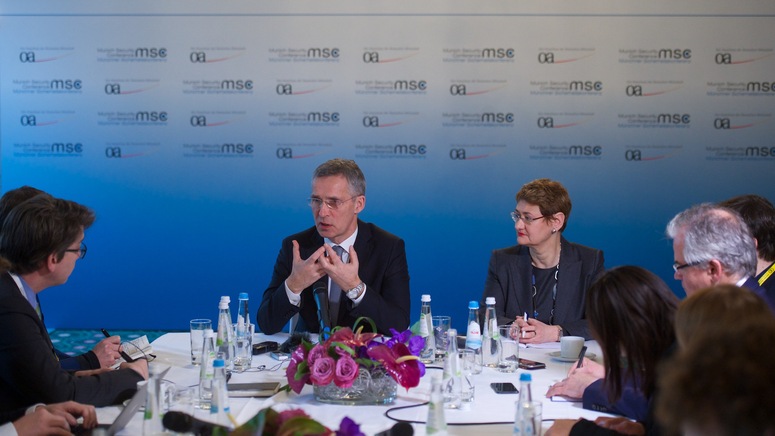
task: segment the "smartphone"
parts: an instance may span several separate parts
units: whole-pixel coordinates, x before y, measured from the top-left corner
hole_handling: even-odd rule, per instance
[[[495,382],[491,384],[492,389],[498,394],[515,394],[519,392],[515,385],[509,382]]]
[[[252,345],[252,354],[257,355],[269,352],[278,350],[279,346],[277,342],[271,341],[265,341]]]
[[[525,359],[519,358],[519,368],[529,370],[541,369],[545,369],[546,367],[545,363]]]
[[[291,354],[273,351],[271,352],[270,353],[270,357],[273,359],[280,361],[285,361],[290,359],[290,355]]]

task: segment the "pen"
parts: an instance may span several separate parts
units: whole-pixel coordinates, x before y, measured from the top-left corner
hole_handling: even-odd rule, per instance
[[[586,346],[583,346],[579,354],[578,358],[577,369],[582,367],[582,364],[587,348]]]
[[[528,316],[526,311],[525,310],[523,317],[526,324],[528,320]],[[522,334],[522,338],[524,338],[526,333],[523,329]]]
[[[119,352],[122,358],[127,362],[133,362],[134,360],[133,358],[119,348]],[[101,331],[105,337],[112,337],[106,329],[102,328]]]

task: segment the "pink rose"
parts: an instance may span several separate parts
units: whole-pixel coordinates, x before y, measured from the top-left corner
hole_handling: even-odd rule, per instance
[[[358,374],[359,366],[351,356],[347,355],[343,355],[336,363],[336,368],[334,378],[334,382],[338,387],[345,388],[350,388]]]
[[[322,356],[317,359],[311,367],[311,379],[313,384],[322,386],[327,385],[331,382],[334,377],[334,369],[336,364],[333,358],[326,356]]]
[[[313,366],[316,360],[326,354],[326,350],[321,344],[317,344],[310,350],[307,357],[307,361],[308,365]]]

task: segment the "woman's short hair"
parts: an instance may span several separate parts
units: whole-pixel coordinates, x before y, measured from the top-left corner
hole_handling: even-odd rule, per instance
[[[559,229],[562,233],[568,222],[572,207],[571,200],[567,191],[561,183],[547,178],[542,178],[534,180],[523,185],[516,195],[516,202],[523,201],[538,206],[542,215],[547,219],[556,213],[561,212],[565,215],[563,226]]]

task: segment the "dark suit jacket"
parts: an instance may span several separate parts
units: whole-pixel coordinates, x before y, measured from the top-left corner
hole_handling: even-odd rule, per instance
[[[372,319],[380,333],[389,334],[390,327],[400,331],[409,327],[410,301],[409,278],[404,241],[372,224],[358,220],[358,236],[354,244],[359,261],[359,276],[367,287],[364,297],[357,307],[353,307],[351,300],[344,295],[341,300],[337,325],[352,327],[357,318],[364,316]],[[299,242],[301,259],[306,259],[325,242],[314,226],[306,230],[285,238],[277,258],[271,280],[263,295],[262,301],[257,314],[257,322],[262,332],[272,334],[280,331],[293,315],[299,313],[309,331],[319,332],[319,320],[311,286],[301,292],[301,307],[296,307],[290,303],[286,294],[284,282],[291,274],[293,259],[292,240]]]
[[[743,283],[742,287],[749,289],[757,295],[764,299],[772,311],[775,312],[775,301],[767,293],[765,289],[759,285],[757,280],[753,277],[748,277],[746,281]]]
[[[37,403],[55,403],[72,400],[97,406],[104,406],[119,403],[133,394],[136,389],[136,383],[143,378],[133,370],[125,369],[107,372],[96,376],[76,377],[61,368],[56,356],[50,339],[45,327],[35,311],[19,290],[12,277],[7,273],[1,273],[0,278],[0,329],[3,333],[0,337],[0,411],[8,412]]]
[[[586,291],[599,274],[604,271],[604,258],[603,251],[568,242],[562,237],[556,304],[554,320],[556,324],[562,326],[564,335],[582,336],[586,339],[592,338],[585,316],[585,303]],[[496,300],[496,311],[499,324],[508,324],[514,321],[517,316],[532,312],[532,264],[528,246],[513,246],[508,248],[493,251],[490,261],[482,301],[491,296]],[[538,318],[543,322],[548,322],[548,318],[544,319]]]

